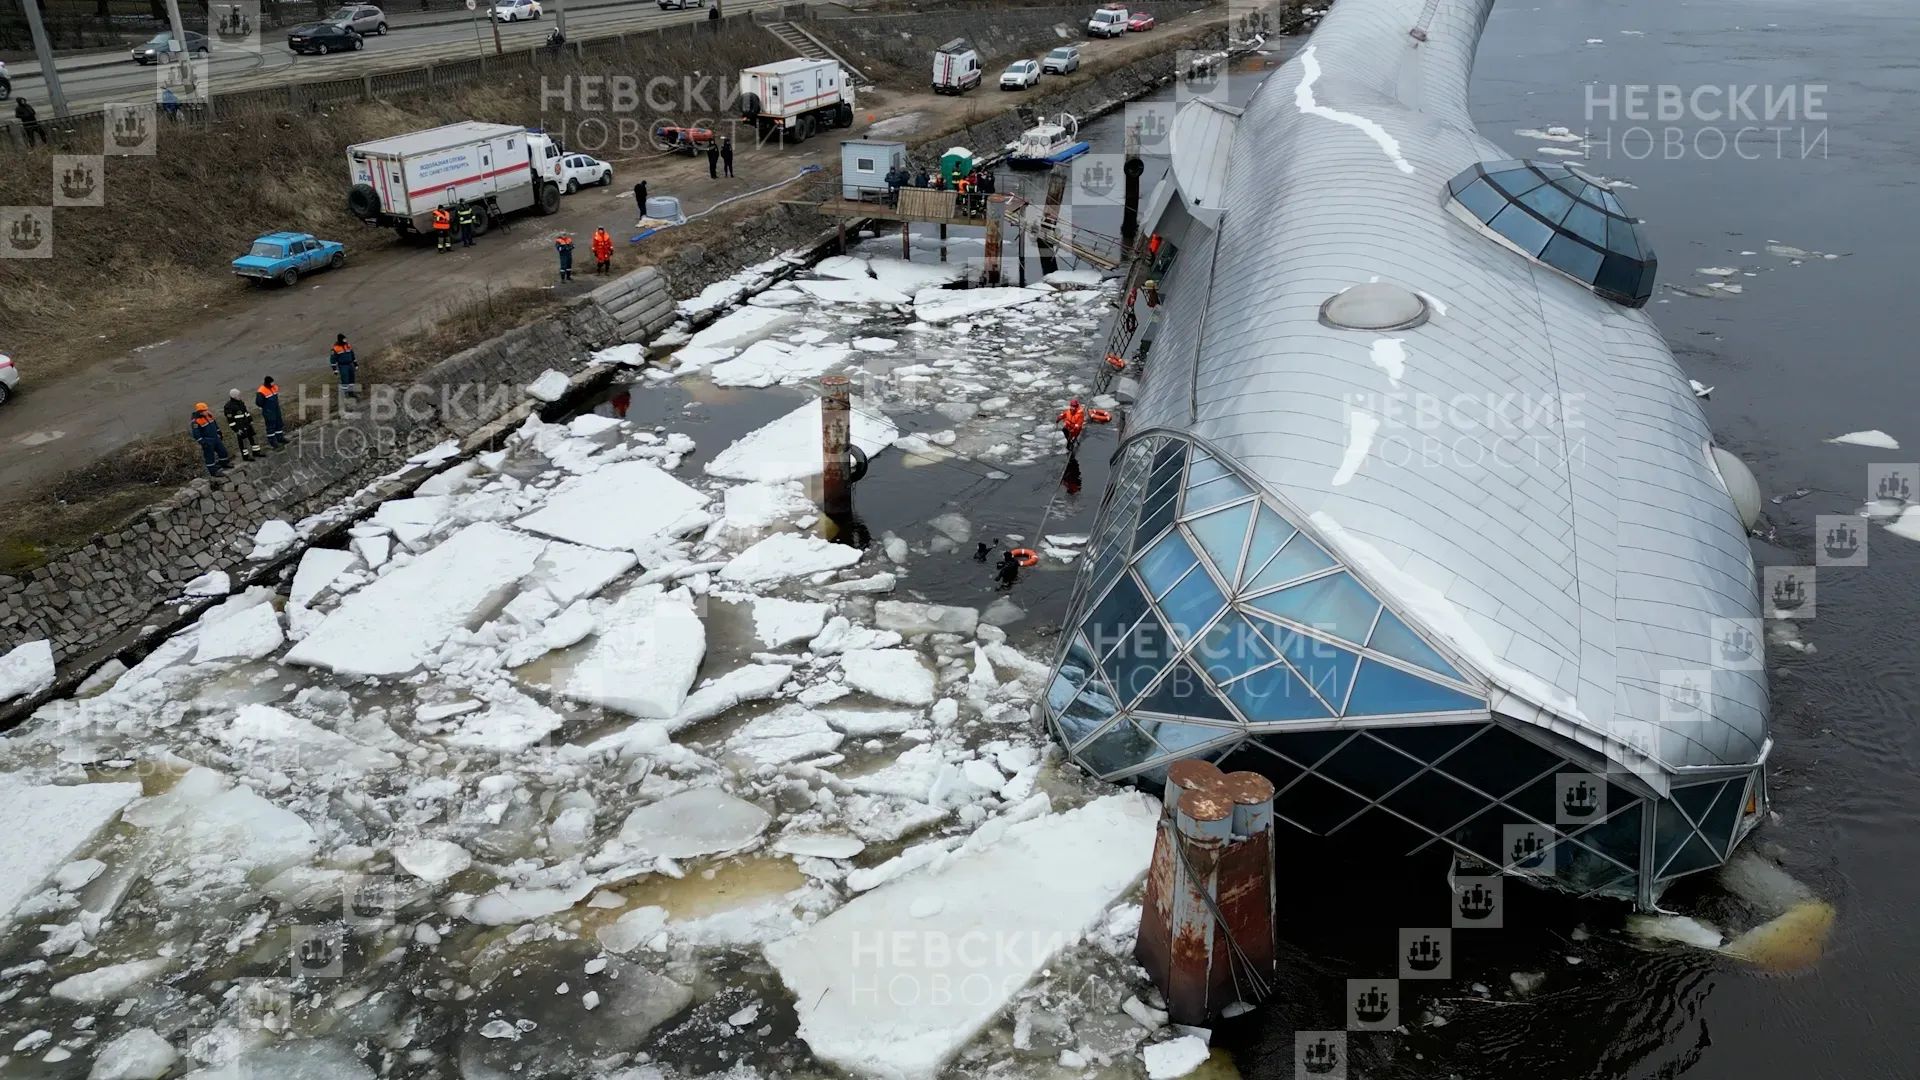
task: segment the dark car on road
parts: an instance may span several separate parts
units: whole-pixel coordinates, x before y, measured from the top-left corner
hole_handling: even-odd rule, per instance
[[[137,63],[143,65],[159,62],[171,52],[172,33],[163,31],[131,49],[131,57]],[[191,31],[184,31],[182,39],[185,48],[178,50],[194,56],[207,56],[210,52],[209,40],[202,34]]]
[[[361,34],[342,24],[330,22],[322,22],[299,25],[289,32],[287,47],[296,54],[326,54],[334,52],[360,50],[364,45],[364,39]]]

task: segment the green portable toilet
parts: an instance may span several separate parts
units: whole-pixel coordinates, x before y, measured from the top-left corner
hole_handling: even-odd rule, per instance
[[[965,147],[954,147],[947,150],[940,160],[940,173],[949,188],[953,187],[956,180],[970,175],[973,169],[974,159],[972,152]]]

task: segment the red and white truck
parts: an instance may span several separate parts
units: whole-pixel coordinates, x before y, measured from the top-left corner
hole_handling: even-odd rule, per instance
[[[739,77],[739,104],[743,120],[755,128],[763,140],[777,137],[790,142],[803,141],[821,130],[852,127],[854,119],[854,88],[848,73],[833,59],[794,58],[743,69]]]
[[[441,206],[451,208],[463,198],[480,210],[476,232],[483,231],[497,217],[530,209],[549,215],[560,207],[563,150],[546,134],[515,125],[463,122],[349,146],[346,153],[351,185],[347,201],[350,214],[371,225],[392,228],[402,236],[431,232],[432,211]]]
[[[955,95],[962,94],[979,86],[983,78],[983,71],[976,51],[965,38],[957,38],[940,46],[933,54],[931,86],[935,92]]]

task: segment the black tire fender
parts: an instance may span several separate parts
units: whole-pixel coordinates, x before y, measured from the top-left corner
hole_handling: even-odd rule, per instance
[[[866,476],[869,468],[869,458],[866,452],[857,445],[849,443],[847,451],[850,462],[848,476],[848,483],[857,483]]]

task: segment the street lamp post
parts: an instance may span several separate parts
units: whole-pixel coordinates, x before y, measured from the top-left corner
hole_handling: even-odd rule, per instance
[[[39,8],[38,0],[24,0],[24,6],[35,51],[50,102],[56,117],[68,116],[68,109],[51,46],[46,35]]]

